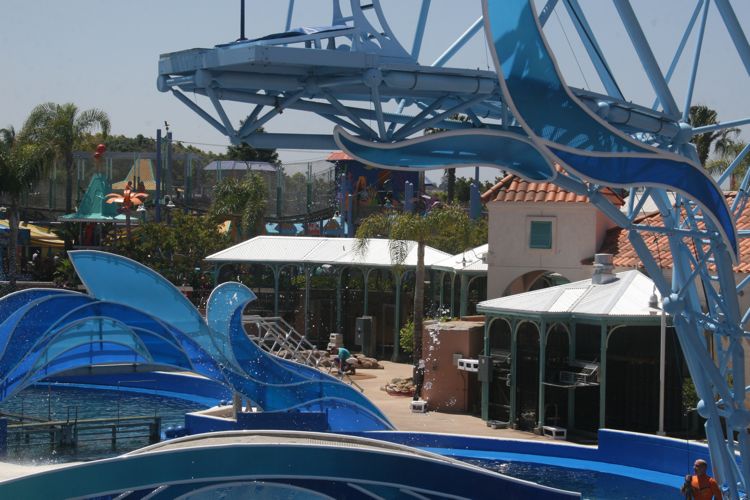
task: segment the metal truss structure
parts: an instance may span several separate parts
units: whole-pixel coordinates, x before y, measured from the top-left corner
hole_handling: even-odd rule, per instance
[[[431,0],[422,0],[411,51],[405,50],[389,28],[379,0],[333,0],[331,28],[295,34],[290,31],[294,0],[290,0],[285,35],[163,55],[159,64],[158,90],[171,93],[235,143],[246,142],[256,147],[335,149],[331,134],[258,134],[258,129],[287,109],[305,110],[321,116],[371,144],[385,143],[394,148],[428,128],[494,131],[525,138],[529,131],[518,126],[524,122],[508,101],[503,80],[494,72],[445,66],[484,25],[481,17],[433,63],[421,66],[418,61]],[[585,195],[628,233],[645,269],[658,288],[664,309],[672,318],[701,402],[698,410],[707,420],[706,428],[714,469],[729,498],[743,497],[750,488],[750,413],[746,407],[745,345],[750,311],[741,311],[738,296],[750,283],[750,277],[738,283],[733,268],[739,247],[750,234],[739,230],[733,243],[689,192],[652,183],[641,190],[634,181],[629,184],[628,210],[620,211],[600,192],[607,185],[572,169],[548,178],[567,190]],[[718,14],[746,71],[750,76],[750,45],[730,0],[693,0],[691,14],[667,72],[663,73],[629,0],[611,0],[657,98],[651,106],[626,101],[579,0],[546,0],[537,14],[533,0],[483,1],[485,9],[528,3],[541,29],[553,13],[565,10],[606,92],[602,94],[574,88],[567,88],[595,119],[649,148],[680,156],[695,166],[697,153],[689,141],[693,136],[750,123],[750,117],[693,129],[687,122],[709,16]],[[735,222],[747,207],[750,171],[744,174],[738,191],[721,200]],[[666,238],[674,263],[671,277],[666,276],[646,241],[656,236]],[[229,100],[250,105],[241,125],[229,118],[223,104]],[[661,224],[644,225],[640,218],[647,203],[659,209]],[[731,177],[750,149],[748,145],[717,181],[719,185]],[[688,82],[671,81],[679,62],[686,60],[690,68]],[[186,92],[207,96],[213,108],[211,114],[187,97]],[[685,100],[681,107],[673,95],[678,85],[686,85]],[[443,168],[445,164],[424,162],[422,168]],[[470,119],[462,123],[451,118],[460,112]],[[690,56],[685,49],[691,37],[695,44]],[[484,163],[513,170],[510,164]]]

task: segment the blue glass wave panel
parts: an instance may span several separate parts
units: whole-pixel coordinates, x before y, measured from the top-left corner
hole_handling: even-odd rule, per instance
[[[211,293],[207,302],[206,311],[206,318],[208,326],[219,348],[224,356],[232,356],[228,333],[230,328],[230,320],[238,308],[241,312],[248,303],[256,300],[256,295],[248,288],[240,283],[232,282],[227,282],[217,286]]]
[[[149,361],[141,357],[129,348],[131,347],[109,342],[98,343],[93,352],[91,344],[86,344],[72,347],[68,351],[64,351],[46,364],[42,364],[38,370],[32,372],[14,373],[3,381],[2,390],[2,397],[7,398],[32,384],[49,376],[58,374],[71,369],[88,367],[92,364],[121,364],[144,363]]]
[[[148,359],[150,355],[145,343],[130,329],[116,321],[104,318],[95,318],[68,325],[62,331],[52,333],[53,339],[41,349],[32,351],[16,369],[24,366],[28,362],[32,362],[26,370],[33,371],[71,348],[83,345],[90,345],[91,352],[95,351],[98,345],[104,342],[114,343],[127,346],[133,351]]]
[[[79,250],[69,252],[70,257],[79,276],[91,295],[101,300],[127,305],[158,318],[187,334],[211,354],[219,357],[221,350],[212,337],[208,328],[200,314],[175,286],[154,271],[139,263],[121,256],[97,251]]]
[[[52,328],[65,313],[82,305],[92,302],[92,298],[82,295],[52,295],[38,300],[32,303],[32,307],[24,307],[24,313],[15,323],[9,339],[3,351],[0,355],[0,374],[7,373],[39,342],[45,338],[45,333]],[[10,327],[12,322],[7,321],[2,325]]]
[[[2,324],[11,314],[24,305],[38,299],[52,295],[67,294],[74,294],[78,292],[55,289],[28,289],[12,293],[0,298],[0,324]]]
[[[260,383],[266,387],[262,388],[245,385],[243,390],[252,390],[254,395],[239,391],[245,394],[267,411],[290,408],[304,402],[329,397],[338,398],[349,401],[376,415],[385,422],[389,422],[387,418],[370,400],[350,386],[330,377],[328,379],[314,380],[303,378],[273,361],[271,355],[259,349],[245,334],[241,319],[241,308],[238,308],[232,316],[230,334],[234,353],[241,365],[246,368],[246,372],[255,384]]]
[[[736,255],[737,247],[735,227],[728,208],[719,188],[701,168],[674,154],[651,149],[607,125],[572,97],[557,68],[540,29],[531,0],[483,0],[485,16],[485,28],[499,76],[504,83],[503,94],[505,102],[515,110],[516,117],[529,134],[553,143],[564,147],[554,149],[570,151],[566,159],[559,157],[569,167],[592,181],[611,185],[612,171],[619,170],[615,175],[621,179],[619,187],[652,186],[677,190],[700,203]],[[598,161],[588,160],[585,166],[578,162],[582,157],[574,151],[599,152]],[[644,157],[653,157],[660,159],[645,169]],[[617,156],[610,153],[629,154],[629,156]]]
[[[512,171],[525,178],[532,180],[544,180],[554,177],[555,173],[550,164],[527,137],[514,133],[491,130],[459,131],[445,132],[391,144],[380,144],[362,140],[348,134],[338,127],[334,131],[335,141],[344,151],[363,162],[392,169],[397,168],[412,170],[465,166],[487,166]]]

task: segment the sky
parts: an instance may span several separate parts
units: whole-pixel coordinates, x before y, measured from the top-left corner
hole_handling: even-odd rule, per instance
[[[80,109],[101,108],[110,115],[113,134],[155,136],[155,130],[169,123],[175,139],[207,150],[224,151],[228,140],[172,96],[156,90],[157,66],[160,54],[229,42],[239,37],[240,0],[217,0],[210,2],[191,0],[134,0],[120,2],[100,0],[3,0],[0,34],[0,128],[11,124],[19,130],[33,107],[44,102],[74,102]],[[749,79],[715,8],[711,7],[693,102],[705,104],[717,110],[722,121],[750,117]],[[627,100],[650,107],[655,96],[611,2],[601,0],[579,0]],[[662,69],[666,71],[695,4],[695,0],[632,0],[631,2]],[[420,61],[429,65],[481,15],[480,0],[432,0]],[[569,85],[603,91],[564,10],[559,7],[544,29]],[[246,0],[246,37],[251,38],[283,30],[288,2],[281,0]],[[420,4],[419,0],[381,0],[392,29],[405,47],[410,48]],[[288,111],[265,127],[270,132],[328,133],[334,125],[307,113]],[[330,24],[331,0],[297,0],[292,26]],[[484,40],[480,33],[448,65],[486,69],[491,65]],[[680,108],[684,103],[696,36],[689,40],[684,58],[673,79],[673,91]],[[326,157],[325,151],[279,150],[282,161],[306,161]],[[750,0],[730,0],[742,25],[750,27]],[[497,172],[485,168],[481,177],[493,179]],[[750,127],[742,130],[743,139],[750,140]],[[462,170],[459,175],[472,175],[472,170]]]

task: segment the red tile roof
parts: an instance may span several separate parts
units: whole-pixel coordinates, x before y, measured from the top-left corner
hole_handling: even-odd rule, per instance
[[[628,267],[633,268],[642,267],[642,263],[630,242],[628,238],[628,231],[618,226],[608,231],[599,252],[613,254],[613,262],[616,267]],[[645,242],[660,268],[671,268],[673,264],[673,259],[669,248],[667,235],[647,234],[643,236]],[[734,267],[735,272],[750,273],[750,239],[739,239],[740,261],[738,265]],[[662,226],[662,220],[659,212],[654,212],[637,219],[636,223],[645,225]],[[737,230],[750,230],[750,211],[744,211],[737,222]],[[736,194],[735,192],[726,193],[727,203],[731,206]],[[588,259],[583,263],[589,263],[593,259]],[[681,211],[683,218],[685,213]]]
[[[589,203],[589,198],[563,189],[551,182],[535,182],[525,180],[515,175],[508,175],[481,196],[483,203],[494,202],[536,202],[559,203]],[[619,206],[623,204],[622,198],[609,188],[605,188],[603,192],[612,202]]]
[[[350,161],[354,159],[351,157],[346,153],[342,151],[337,151],[330,153],[330,155],[325,159],[328,161]]]

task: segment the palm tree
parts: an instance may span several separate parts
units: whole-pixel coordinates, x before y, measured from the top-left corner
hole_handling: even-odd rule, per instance
[[[717,153],[723,154],[732,143],[732,139],[738,135],[740,131],[736,128],[728,128],[693,136],[691,142],[695,145],[701,165],[705,166],[712,146]],[[704,126],[718,124],[718,116],[716,111],[704,105],[695,105],[690,108],[688,120],[692,127],[696,128]]]
[[[7,211],[10,231],[8,243],[9,275],[10,288],[15,288],[17,269],[17,243],[20,219],[19,207],[22,195],[32,188],[41,178],[49,158],[49,150],[41,146],[32,144],[25,144],[18,140],[13,127],[0,130],[0,192],[8,196],[9,206]]]
[[[104,111],[95,108],[80,112],[78,108],[73,102],[64,104],[46,103],[35,107],[30,114],[19,135],[25,142],[49,145],[53,149],[57,158],[63,161],[66,173],[65,196],[65,207],[66,213],[72,212],[74,166],[73,149],[79,146],[87,134],[92,133],[98,129],[106,139],[110,129],[110,121],[108,116]]]
[[[708,171],[712,173],[719,174],[723,173],[742,151],[747,145],[744,141],[733,142],[727,145],[721,155],[717,158],[708,161],[705,166]],[[731,174],[730,179],[730,190],[737,190],[748,169],[750,168],[750,153],[744,157]]]
[[[425,270],[424,258],[426,245],[436,242],[445,243],[458,237],[464,241],[464,249],[468,247],[471,231],[475,224],[461,207],[454,205],[446,205],[432,210],[424,216],[411,213],[376,213],[363,220],[357,230],[355,250],[360,253],[365,253],[370,239],[379,237],[388,238],[391,260],[398,266],[402,265],[411,249],[409,245],[410,241],[415,241],[417,245],[417,262],[415,276],[413,358],[415,362],[422,358],[422,334],[424,318],[424,292]]]
[[[261,176],[254,172],[250,172],[243,179],[227,178],[218,183],[214,188],[213,202],[209,210],[209,217],[217,222],[230,219],[235,223],[234,238],[235,242],[242,241],[243,232],[249,236],[254,232],[259,233],[266,209],[267,189],[265,182]]]

